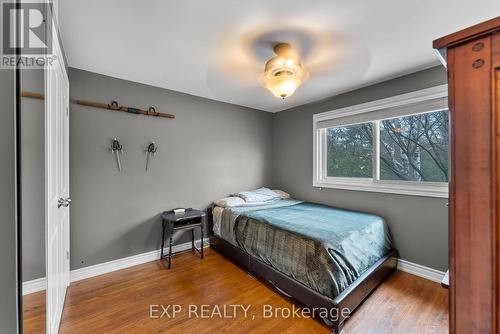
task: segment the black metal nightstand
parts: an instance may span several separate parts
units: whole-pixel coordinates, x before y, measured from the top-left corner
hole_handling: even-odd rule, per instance
[[[179,253],[184,252],[184,251],[172,253],[172,238],[175,231],[184,230],[191,230],[192,246],[191,251],[197,251],[200,255],[201,259],[203,259],[204,222],[206,215],[203,211],[192,209],[188,209],[183,213],[176,214],[172,211],[167,211],[162,214],[162,233],[161,254],[160,261],[167,257],[168,261],[168,269],[171,269],[171,264],[172,256]],[[194,229],[200,227],[201,235],[201,245],[200,249],[197,249],[194,244]],[[169,238],[169,251],[167,255],[164,255],[164,246],[166,234]]]

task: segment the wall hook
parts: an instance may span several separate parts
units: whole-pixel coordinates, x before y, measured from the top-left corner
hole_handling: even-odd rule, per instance
[[[154,141],[153,141],[147,146],[146,153],[147,154],[146,161],[146,169],[144,170],[148,171],[150,157],[156,155],[158,147],[156,145]]]
[[[111,148],[111,153],[115,155],[118,169],[118,171],[121,171],[121,165],[120,154],[123,154],[123,147],[117,139],[115,136],[112,141]]]

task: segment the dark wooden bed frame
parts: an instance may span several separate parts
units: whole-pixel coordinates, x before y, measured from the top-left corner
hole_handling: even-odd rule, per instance
[[[390,273],[396,269],[397,263],[398,252],[394,249],[376,262],[355,281],[339,295],[333,299],[324,296],[250,255],[246,252],[213,234],[213,219],[212,210],[214,206],[207,207],[207,213],[210,235],[210,246],[223,255],[240,265],[249,272],[252,276],[256,276],[267,281],[273,285],[283,294],[296,300],[311,310],[316,310],[317,315],[319,310],[328,310],[328,315],[336,315],[336,317],[322,318],[325,323],[331,327],[336,334],[341,333],[345,321],[349,316],[360,304]]]

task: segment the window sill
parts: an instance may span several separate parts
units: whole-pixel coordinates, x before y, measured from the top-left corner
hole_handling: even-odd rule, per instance
[[[328,188],[348,190],[387,193],[418,196],[444,198],[448,198],[448,183],[437,183],[429,182],[424,184],[415,182],[409,182],[373,181],[370,179],[362,179],[356,180],[340,178],[330,178],[323,180],[316,180],[312,183],[314,187],[323,188]]]

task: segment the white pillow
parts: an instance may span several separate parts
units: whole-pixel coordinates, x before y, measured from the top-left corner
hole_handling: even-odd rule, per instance
[[[247,203],[259,203],[268,201],[280,198],[280,195],[267,188],[263,187],[258,189],[249,191],[239,192],[231,195],[236,196],[242,198]]]
[[[281,198],[285,199],[290,198],[290,194],[284,191],[280,190],[271,190],[274,192],[278,194]]]
[[[227,197],[225,198],[224,198],[214,201],[214,204],[221,207],[230,207],[243,205],[246,203],[245,202],[242,198],[238,197]]]

